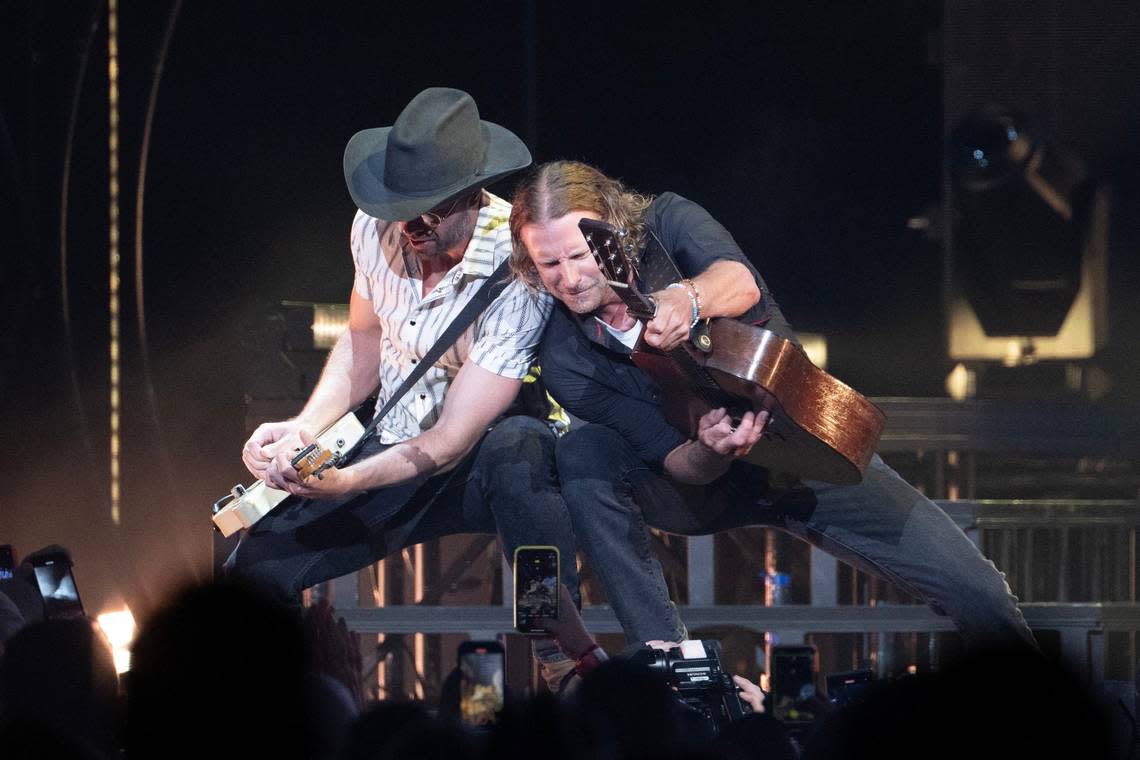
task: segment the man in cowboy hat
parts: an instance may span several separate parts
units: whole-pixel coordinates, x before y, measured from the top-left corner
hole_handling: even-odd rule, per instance
[[[510,252],[509,204],[483,188],[531,163],[530,153],[520,139],[501,126],[481,120],[471,95],[451,88],[430,88],[416,95],[390,127],[362,130],[349,141],[343,161],[348,191],[359,208],[350,233],[356,280],[350,296],[348,328],[332,349],[320,379],[301,413],[291,420],[261,424],[246,443],[241,456],[249,470],[268,485],[294,495],[250,529],[227,564],[232,574],[262,582],[291,600],[309,586],[358,569],[404,547],[455,532],[499,532],[508,555],[520,544],[556,544],[566,558],[574,557],[574,541],[553,468],[553,435],[539,419],[517,416],[497,422],[514,399],[534,357],[552,303],[549,297],[512,282],[386,415],[374,435],[349,464],[302,481],[289,461],[317,433],[368,397],[379,386],[378,410]],[[574,561],[562,563],[562,580],[571,589],[578,588]]]

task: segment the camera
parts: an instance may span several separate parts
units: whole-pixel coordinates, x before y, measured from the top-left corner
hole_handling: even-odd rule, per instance
[[[671,687],[675,689],[681,702],[701,715],[715,732],[749,712],[740,698],[739,690],[728,673],[724,671],[720,659],[720,643],[715,640],[692,640],[683,642],[680,647],[664,650],[646,647],[637,651],[630,657],[631,661],[648,667],[651,671],[663,676]]]

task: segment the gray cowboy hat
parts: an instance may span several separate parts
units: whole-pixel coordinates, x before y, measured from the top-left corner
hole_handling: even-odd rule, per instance
[[[389,221],[407,221],[468,190],[487,185],[529,165],[533,159],[523,141],[504,127],[481,120],[473,98],[465,92],[450,88],[428,88],[417,94],[398,116],[393,126],[362,130],[351,138],[345,150],[343,166],[349,193],[358,207],[368,215]]]

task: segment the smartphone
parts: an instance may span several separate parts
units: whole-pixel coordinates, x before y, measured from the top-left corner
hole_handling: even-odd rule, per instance
[[[15,563],[15,559],[13,550],[10,544],[0,545],[0,581],[14,578]]]
[[[37,587],[44,603],[44,619],[84,618],[85,614],[74,579],[70,557],[63,553],[51,553],[33,557],[31,561]]]
[[[515,629],[522,634],[547,634],[541,623],[541,618],[558,619],[558,580],[560,576],[560,557],[558,548],[553,546],[521,546],[514,551],[514,585],[515,589],[514,610]]]
[[[858,700],[874,680],[874,670],[865,669],[854,671],[832,673],[827,676],[826,683],[829,702],[839,708]]]
[[[777,645],[771,648],[769,683],[773,716],[787,725],[802,725],[812,723],[816,717],[816,666],[817,654],[815,646]]]
[[[495,723],[504,701],[504,675],[505,667],[503,646],[498,641],[466,641],[458,646],[458,666],[460,673],[460,713],[463,723],[472,726],[488,726]]]

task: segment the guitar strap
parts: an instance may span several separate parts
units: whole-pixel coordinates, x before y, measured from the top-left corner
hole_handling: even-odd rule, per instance
[[[429,350],[423,356],[413,371],[393,393],[386,403],[365,428],[359,440],[340,457],[340,462],[345,462],[355,455],[366,441],[374,435],[378,424],[394,406],[422,376],[456,341],[463,332],[498,294],[505,288],[509,264],[509,257],[503,261],[449,325]]]

